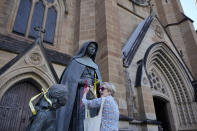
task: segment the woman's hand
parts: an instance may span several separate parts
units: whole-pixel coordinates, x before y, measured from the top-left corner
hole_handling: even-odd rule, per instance
[[[85,93],[87,94],[87,93],[90,89],[90,87],[88,86]]]
[[[86,89],[85,87],[85,94],[84,92],[83,98],[86,98],[86,96],[90,88],[91,87],[87,87]]]

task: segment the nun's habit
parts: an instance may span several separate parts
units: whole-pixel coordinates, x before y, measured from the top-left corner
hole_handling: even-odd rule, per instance
[[[94,62],[98,48],[97,42],[89,41],[85,43],[84,43],[82,47],[81,48],[71,60],[66,68],[63,73],[60,80],[60,84],[64,84],[68,87],[69,97],[68,101],[66,105],[57,110],[57,131],[83,131],[83,121],[85,117],[85,110],[84,105],[80,104],[83,102],[81,102],[83,90],[84,85],[80,85],[80,80],[87,80],[89,84],[90,83],[93,84],[94,80],[95,72],[96,74],[96,78],[100,80],[101,80],[100,72],[99,71],[98,67]],[[95,53],[91,58],[86,56],[86,50],[89,44],[91,44],[92,42],[96,47],[96,49]]]

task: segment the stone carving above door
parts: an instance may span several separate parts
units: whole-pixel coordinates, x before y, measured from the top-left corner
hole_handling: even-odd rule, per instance
[[[42,65],[43,61],[42,63],[43,60],[41,54],[38,52],[33,52],[35,51],[32,52],[26,57],[25,62],[28,64],[32,64],[37,66]]]

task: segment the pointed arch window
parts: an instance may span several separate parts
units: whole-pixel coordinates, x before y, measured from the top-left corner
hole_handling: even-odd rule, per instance
[[[18,10],[18,11],[15,21],[13,29],[13,32],[20,33],[18,34],[25,35],[27,23],[28,23],[28,19],[31,8],[32,3],[31,2],[30,0],[21,0],[20,3]]]
[[[55,43],[54,42],[55,31],[56,27],[57,15],[57,0],[21,0],[19,6],[18,11],[16,16],[15,21],[13,28],[13,33],[15,33],[19,35],[21,35],[27,38],[34,38],[36,37],[38,33],[33,28],[39,26],[44,28],[46,32],[43,37],[44,42],[51,44]]]
[[[140,5],[141,5],[145,4],[147,0],[129,0],[132,1],[137,4]]]

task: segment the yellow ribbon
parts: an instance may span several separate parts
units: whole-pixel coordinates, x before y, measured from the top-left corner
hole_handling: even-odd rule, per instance
[[[36,111],[32,102],[38,97],[42,94],[44,94],[44,97],[46,101],[50,104],[50,107],[52,107],[52,103],[50,99],[48,97],[47,99],[46,93],[47,93],[49,88],[46,90],[45,91],[43,87],[42,89],[42,92],[31,98],[29,102],[29,106],[31,110],[33,115],[36,115],[37,113],[37,111]]]
[[[50,99],[46,96],[47,91],[48,93],[48,88],[45,92],[44,88],[42,88],[42,92],[43,90],[45,100],[50,104],[50,107],[52,107],[52,103]]]
[[[94,92],[97,98],[97,92],[96,94],[97,88],[97,86],[96,86],[100,81],[101,80],[96,80],[96,72],[95,75],[94,82],[95,80],[94,85]]]
[[[32,101],[33,101],[42,94],[42,92],[38,94],[30,99],[29,104],[29,106],[31,110],[33,115],[37,115],[35,114],[37,113],[33,105]]]

